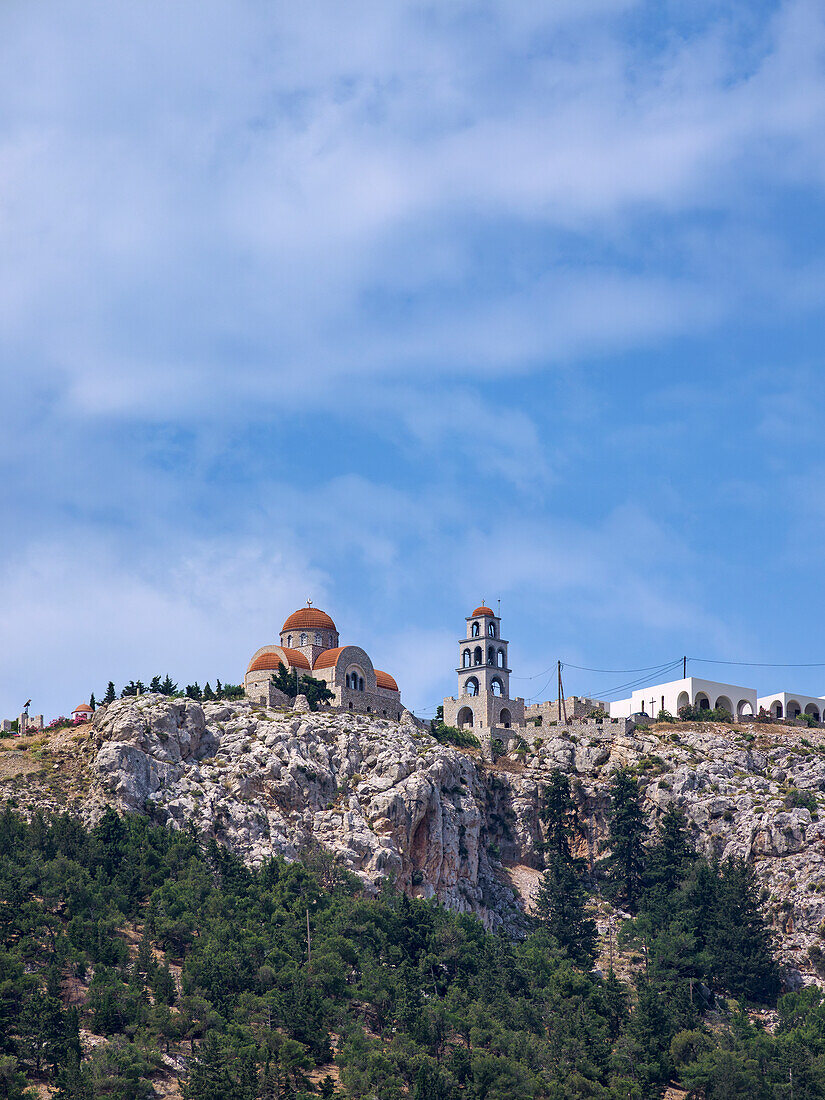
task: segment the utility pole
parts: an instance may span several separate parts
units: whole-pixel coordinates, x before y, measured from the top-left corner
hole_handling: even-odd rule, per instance
[[[683,655],[683,679],[686,679],[686,667],[687,657]]]
[[[558,700],[559,718],[565,724],[567,723],[566,706],[564,696],[561,671],[562,667],[562,662],[559,660],[557,664],[558,674]]]

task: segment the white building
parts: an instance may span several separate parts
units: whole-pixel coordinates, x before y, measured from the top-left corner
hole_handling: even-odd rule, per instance
[[[759,713],[756,689],[693,677],[687,678],[639,689],[628,699],[609,703],[610,718],[626,718],[641,712],[654,718],[661,709],[667,711],[676,716],[682,707],[690,705],[703,709],[723,708],[736,717],[748,717]]]
[[[763,709],[773,717],[778,718],[796,718],[801,712],[810,715],[817,721],[822,721],[825,710],[825,697],[812,697],[796,693],[779,692],[761,697],[757,701],[759,709]]]

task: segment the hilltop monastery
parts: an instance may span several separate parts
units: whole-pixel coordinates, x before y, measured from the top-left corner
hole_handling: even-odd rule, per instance
[[[244,687],[248,697],[265,705],[273,705],[280,701],[280,693],[271,682],[272,674],[282,667],[298,676],[305,674],[324,681],[333,694],[331,706],[399,720],[403,709],[398,684],[389,673],[376,669],[365,650],[355,645],[341,645],[336,624],[330,616],[307,600],[307,605],[288,616],[280,631],[280,644],[264,645],[252,655],[245,674]]]

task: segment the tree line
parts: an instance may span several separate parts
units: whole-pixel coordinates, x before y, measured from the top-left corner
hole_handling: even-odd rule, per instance
[[[779,1024],[773,1034],[748,1018],[746,1001],[775,1004],[779,978],[750,872],[743,864],[713,864],[695,853],[679,814],[668,812],[652,836],[646,829],[633,776],[619,772],[611,786],[610,853],[593,871],[575,855],[580,824],[567,777],[555,772],[542,797],[544,871],[534,927],[522,940],[486,930],[477,919],[398,893],[389,882],[375,898],[322,851],[307,849],[295,864],[273,859],[253,870],[214,841],[108,811],[92,830],[69,816],[21,818],[8,806],[0,816],[0,1097],[23,1100],[32,1086],[48,1086],[59,1100],[150,1100],[168,1054],[180,1060],[185,1100],[297,1100],[335,1096],[376,1100],[654,1100],[674,1078],[706,1100],[768,1100],[793,1094],[797,1100],[825,1096],[825,1003],[818,989],[786,994],[778,1000]],[[618,939],[640,959],[635,980],[622,982],[608,960],[593,970],[596,943],[589,897],[596,883],[626,915]],[[81,1028],[105,1039],[82,1056]]]
[[[116,700],[151,693],[176,698],[189,698],[199,701],[234,700],[244,697],[244,685],[222,683],[218,678],[213,689],[208,680],[202,689],[197,682],[180,688],[167,673],[164,678],[159,675],[153,676],[148,685],[140,680],[130,680],[118,694],[114,682],[110,680],[102,697],[98,702],[94,693],[90,695],[89,704],[94,711],[98,705],[108,705]]]

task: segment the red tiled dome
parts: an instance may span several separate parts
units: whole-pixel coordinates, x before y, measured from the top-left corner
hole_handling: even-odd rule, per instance
[[[493,610],[485,605],[481,605],[474,610],[471,617],[485,616],[496,617]]]
[[[386,672],[376,669],[375,670],[376,682],[378,687],[389,689],[395,691],[399,691],[397,683],[393,677]]]
[[[316,669],[334,667],[337,663],[338,658],[345,647],[339,647],[328,649],[320,653],[316,659],[313,667]]]
[[[251,672],[270,670],[274,671],[284,664],[281,653],[285,655],[289,667],[298,667],[310,671],[310,666],[306,657],[300,651],[283,647],[281,649],[264,652],[251,661],[247,669],[247,674]]]
[[[76,707],[72,713],[76,714],[81,712],[86,713],[93,713],[92,707],[88,704],[84,702],[80,704]]]
[[[282,627],[282,632],[299,629],[321,629],[337,631],[335,624],[329,615],[317,608],[308,606],[294,612],[287,618]]]

